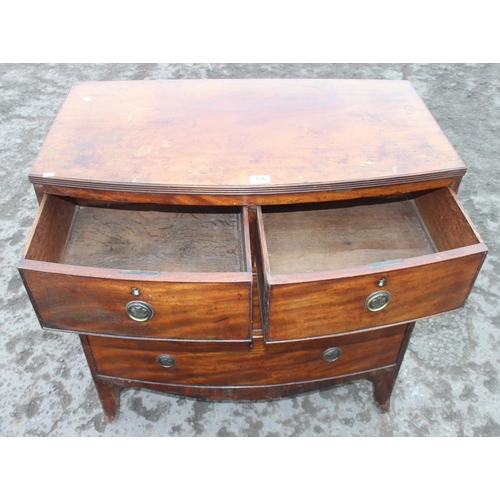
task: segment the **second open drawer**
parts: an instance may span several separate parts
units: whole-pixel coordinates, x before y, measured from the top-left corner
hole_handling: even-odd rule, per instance
[[[274,341],[325,336],[413,321],[462,307],[486,255],[487,248],[460,205],[453,191],[447,188],[432,191],[415,193],[405,197],[370,198],[324,204],[257,207],[257,257],[259,292],[265,341]]]

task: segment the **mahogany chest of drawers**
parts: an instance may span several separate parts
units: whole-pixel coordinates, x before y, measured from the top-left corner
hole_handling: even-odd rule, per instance
[[[29,176],[41,203],[19,269],[42,328],[79,334],[108,422],[117,419],[121,389],[134,386],[211,400],[262,400],[284,397],[360,378],[373,381],[375,402],[382,411],[389,410],[390,397],[415,320],[463,307],[488,250],[455,196],[466,168],[408,81],[357,80],[180,80],[162,81],[90,82],[73,86],[48,135]]]

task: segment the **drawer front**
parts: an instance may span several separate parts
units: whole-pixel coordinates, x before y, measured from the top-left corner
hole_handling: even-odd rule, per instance
[[[251,320],[251,274],[248,272],[248,282],[176,282],[162,281],[162,275],[157,276],[159,281],[111,279],[70,275],[22,269],[21,273],[42,326],[48,328],[90,333],[121,334],[141,337],[236,340],[249,339]],[[152,308],[153,316],[145,321],[138,321],[130,317],[126,309],[127,305],[136,301],[144,302]],[[148,307],[141,304],[134,312],[141,320],[142,307]],[[132,289],[138,289],[139,297],[132,294]],[[129,307],[129,311],[133,316],[134,310]]]
[[[270,284],[268,291],[269,301],[268,320],[265,326],[265,333],[269,341],[327,335],[366,329],[415,320],[462,307],[468,295],[484,255],[479,254],[427,265],[404,267],[398,269],[328,280],[282,284]],[[367,299],[375,297],[372,308],[376,309],[385,303],[382,296],[379,303],[374,294],[390,293],[390,302],[383,309],[372,311],[368,309]],[[381,279],[386,281],[383,287],[377,286]]]
[[[356,334],[342,335],[334,339],[320,339],[305,341],[265,344],[261,339],[255,339],[253,349],[242,343],[221,342],[213,343],[122,339],[92,336],[89,340],[97,370],[101,375],[150,382],[174,384],[227,387],[284,384],[325,379],[342,375],[356,373],[391,365],[396,362],[406,329],[406,324],[395,327]]]

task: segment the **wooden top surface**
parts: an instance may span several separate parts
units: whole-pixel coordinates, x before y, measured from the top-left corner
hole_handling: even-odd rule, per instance
[[[72,187],[136,192],[228,195],[294,193],[377,186],[464,175],[465,166],[409,82],[374,80],[264,80],[243,79],[239,80],[186,80],[91,82],[74,84],[49,133],[30,174],[32,183]]]

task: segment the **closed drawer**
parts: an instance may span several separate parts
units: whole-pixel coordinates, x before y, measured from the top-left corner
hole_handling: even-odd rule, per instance
[[[166,206],[84,206],[58,197],[44,196],[19,269],[42,326],[47,328],[89,333],[122,334],[133,336],[162,338],[244,340],[249,338],[251,325],[251,298],[252,280],[247,212],[245,208],[228,209],[192,208],[178,209]]]
[[[334,203],[288,207],[262,207],[257,210],[258,231],[257,254],[260,299],[263,321],[263,330],[267,341],[329,335],[412,321],[462,307],[488,250],[450,189],[446,188],[428,192],[417,193],[401,198],[376,198]]]
[[[390,328],[361,333],[341,335],[333,339],[320,339],[267,344],[256,338],[253,349],[242,343],[228,342],[191,342],[124,339],[95,336],[88,336],[98,374],[107,376],[147,382],[221,387],[250,386],[284,384],[318,380],[375,369],[392,365],[396,362],[406,329],[406,324]]]

